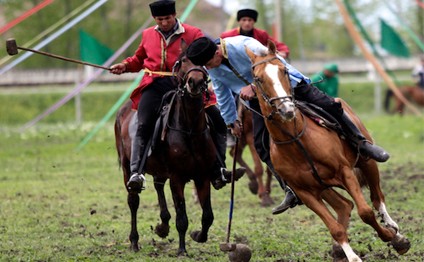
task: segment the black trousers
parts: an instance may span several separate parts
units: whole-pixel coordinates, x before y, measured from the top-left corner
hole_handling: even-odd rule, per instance
[[[173,90],[177,88],[175,84],[170,77],[164,77],[162,78],[157,78],[147,87],[143,91],[138,107],[137,115],[138,117],[138,124],[137,135],[146,143],[153,133],[154,129],[155,122],[158,116],[158,112],[163,96],[169,91]]]
[[[162,78],[157,78],[154,82],[144,89],[138,107],[138,124],[137,135],[146,143],[153,133],[156,120],[158,116],[159,107],[163,97],[167,92],[177,88],[171,77],[166,77]],[[222,139],[216,137],[219,135],[224,136],[224,144],[227,130],[226,124],[221,116],[219,109],[215,106],[210,106],[205,109],[206,113],[212,121],[211,136],[213,137],[215,144],[222,143]]]

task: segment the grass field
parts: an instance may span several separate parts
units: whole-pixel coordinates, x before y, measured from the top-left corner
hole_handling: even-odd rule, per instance
[[[211,228],[208,243],[198,244],[187,237],[188,257],[177,258],[178,238],[174,220],[175,214],[169,189],[167,195],[172,216],[170,236],[164,240],[155,235],[152,229],[159,221],[159,211],[153,186],[149,176],[146,190],[142,192],[139,213],[140,252],[134,253],[129,250],[130,215],[126,202],[126,194],[114,146],[113,123],[109,122],[81,151],[75,148],[117,99],[125,87],[115,87],[108,87],[106,91],[86,91],[82,97],[84,123],[80,125],[73,124],[75,108],[71,102],[33,127],[21,133],[17,130],[64,95],[65,89],[57,92],[57,88],[46,88],[43,94],[27,88],[24,93],[11,90],[3,91],[0,95],[0,166],[0,261],[216,261],[226,261],[226,254],[219,250],[219,244],[225,240],[229,200],[229,187],[212,192],[215,221]],[[382,185],[390,215],[399,225],[402,233],[411,241],[412,247],[406,255],[400,256],[378,238],[370,227],[362,223],[354,210],[350,230],[351,245],[365,261],[423,261],[424,253],[423,221],[424,199],[424,119],[409,114],[403,117],[373,114],[372,89],[365,87],[349,87],[342,90],[342,96],[353,105],[378,143],[390,152],[392,157],[388,162],[380,165]],[[251,194],[247,187],[247,177],[237,181],[231,242],[247,243],[253,251],[252,261],[331,261],[329,254],[332,242],[328,231],[319,218],[304,206],[297,207],[277,216],[271,215],[271,208],[260,208],[258,197]],[[191,199],[192,184],[187,184],[186,199],[189,218],[189,232],[200,227],[201,208]],[[283,199],[284,194],[274,181],[271,195],[277,203]],[[353,90],[355,95],[346,95]],[[229,166],[232,159],[226,158]]]

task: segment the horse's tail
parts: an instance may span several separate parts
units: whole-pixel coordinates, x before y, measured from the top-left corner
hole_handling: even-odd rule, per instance
[[[387,113],[390,113],[390,101],[392,97],[394,94],[392,90],[390,89],[389,88],[386,92],[386,94],[384,102],[384,108]]]
[[[114,127],[115,137],[115,143],[116,149],[118,156],[118,162],[120,169],[122,166],[122,161],[125,154],[124,143],[122,135],[122,124],[129,111],[131,111],[131,102],[127,102],[119,109],[116,115]]]
[[[121,125],[119,119],[120,119],[119,112],[118,110],[114,125],[115,139],[115,143],[116,149],[118,156],[118,164],[120,169],[122,166],[121,162],[122,146],[122,139],[120,139],[121,129]]]
[[[354,168],[354,173],[357,178],[358,181],[361,187],[361,188],[366,186],[367,187],[368,187],[368,183],[365,177],[365,175],[361,169],[359,168]]]

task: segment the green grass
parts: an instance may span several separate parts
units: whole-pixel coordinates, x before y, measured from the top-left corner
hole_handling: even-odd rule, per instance
[[[147,189],[142,192],[139,213],[140,252],[134,253],[129,250],[130,215],[126,202],[126,194],[114,146],[113,125],[111,121],[80,151],[75,150],[79,143],[121,94],[123,88],[103,93],[83,93],[83,99],[87,99],[84,115],[91,114],[90,120],[81,125],[72,124],[73,108],[64,109],[21,134],[15,130],[48,106],[49,94],[31,94],[32,100],[22,95],[1,94],[0,178],[0,261],[221,261],[226,261],[226,254],[219,250],[219,244],[225,241],[228,213],[230,186],[212,193],[215,221],[211,228],[208,243],[197,244],[187,235],[187,249],[190,257],[177,259],[178,237],[175,225],[175,213],[170,192],[166,191],[172,218],[170,236],[165,239],[158,238],[151,229],[159,222],[159,211],[151,177],[148,177]],[[401,117],[368,113],[364,106],[360,115],[377,142],[391,153],[392,157],[388,163],[380,164],[382,183],[388,209],[393,219],[399,224],[402,234],[408,237],[412,245],[411,249],[405,256],[400,256],[377,237],[373,229],[362,223],[354,210],[349,231],[352,248],[367,261],[422,261],[424,254],[422,215],[424,207],[424,126],[422,118],[411,115]],[[230,242],[247,242],[253,252],[252,261],[331,261],[328,253],[332,242],[328,231],[319,218],[303,205],[276,216],[271,216],[271,208],[260,208],[258,197],[251,194],[247,188],[247,178],[243,178],[236,184],[235,207]],[[200,227],[201,208],[191,199],[192,183],[186,186],[186,198],[189,221],[189,232]],[[277,203],[283,199],[284,194],[274,180],[271,195]],[[231,165],[229,156],[226,161]]]

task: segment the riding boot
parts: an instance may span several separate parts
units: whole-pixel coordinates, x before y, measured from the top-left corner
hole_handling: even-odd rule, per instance
[[[277,206],[272,209],[272,214],[275,215],[280,214],[286,211],[287,209],[295,207],[296,205],[300,205],[302,204],[301,200],[297,197],[293,190],[286,184],[284,180],[282,180],[280,176],[276,173],[272,166],[267,165],[279,183],[280,187],[285,191],[285,197],[283,201]]]
[[[217,133],[213,137],[215,138],[214,141],[217,152],[217,159],[214,165],[214,175],[211,182],[214,188],[218,190],[225,186],[226,184],[231,182],[232,172],[227,170],[225,165],[226,151],[226,133],[223,134]],[[245,173],[246,169],[243,167],[236,169],[234,179],[236,181],[242,177]]]
[[[140,167],[146,148],[146,144],[147,144],[141,135],[138,128],[136,134],[132,142],[131,153],[131,157],[130,170],[131,174],[130,178],[127,183],[128,190],[133,191],[140,193],[145,187],[144,183],[145,179],[143,167],[141,169]]]
[[[382,148],[378,146],[373,144],[365,138],[361,132],[351,120],[348,115],[344,112],[338,120],[342,120],[340,124],[344,127],[343,128],[348,134],[348,138],[350,142],[354,147],[359,149],[359,153],[364,156],[369,157],[379,162],[386,162],[390,157],[388,153]]]

